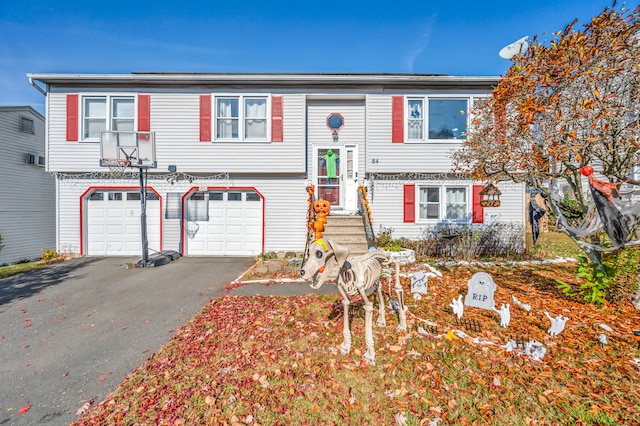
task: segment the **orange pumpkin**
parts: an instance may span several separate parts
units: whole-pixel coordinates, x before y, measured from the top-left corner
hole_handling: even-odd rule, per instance
[[[315,212],[319,214],[321,213],[326,215],[329,214],[330,210],[330,203],[327,201],[323,199],[318,199],[320,200],[316,200],[313,204]]]

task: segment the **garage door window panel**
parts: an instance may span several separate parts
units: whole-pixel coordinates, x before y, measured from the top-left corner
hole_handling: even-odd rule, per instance
[[[188,212],[188,221],[209,221],[209,194],[207,193],[199,192],[192,195],[187,204]]]

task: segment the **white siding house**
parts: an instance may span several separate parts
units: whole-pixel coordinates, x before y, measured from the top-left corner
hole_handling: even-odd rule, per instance
[[[138,255],[140,248],[140,213],[139,176],[136,168],[116,179],[101,165],[100,131],[128,130],[155,134],[155,166],[146,170],[148,238],[150,251],[174,250],[186,255],[252,255],[272,251],[303,250],[306,237],[307,184],[315,184],[317,196],[331,202],[333,214],[348,214],[357,211],[357,186],[366,182],[370,188],[370,203],[376,227],[394,229],[394,237],[418,238],[428,227],[446,223],[482,223],[505,222],[524,225],[525,186],[501,183],[502,205],[496,208],[479,208],[478,192],[483,182],[472,182],[468,176],[451,173],[450,153],[464,138],[472,103],[490,94],[498,77],[456,77],[440,75],[390,74],[226,74],[136,73],[128,75],[28,74],[34,86],[47,93],[47,170],[56,176],[57,218],[57,248],[83,255]]]
[[[4,246],[0,252],[0,265],[15,263],[25,260],[35,260],[40,258],[42,248],[54,249],[56,245],[55,232],[55,180],[45,169],[45,118],[33,108],[26,106],[0,107],[0,148],[3,152],[0,156],[0,174],[2,182],[0,193],[0,231]]]

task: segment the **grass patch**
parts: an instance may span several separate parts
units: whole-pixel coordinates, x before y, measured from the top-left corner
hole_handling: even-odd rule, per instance
[[[584,253],[570,237],[564,233],[560,232],[550,232],[541,233],[534,247],[531,244],[531,233],[527,237],[528,244],[527,251],[532,257],[541,258],[553,258],[557,257],[572,258],[576,258],[580,255],[584,255]]]
[[[0,279],[5,278],[21,273],[40,268],[45,265],[39,261],[35,261],[33,262],[29,262],[10,265],[0,266]]]
[[[631,332],[640,326],[640,315],[628,302],[598,307],[570,300],[556,289],[555,278],[575,282],[574,264],[484,268],[497,282],[496,305],[511,303],[512,295],[533,308],[528,312],[513,305],[510,327],[502,329],[497,313],[468,307],[463,315],[481,324],[480,332],[464,331],[470,336],[463,338],[446,332],[458,328],[448,306],[456,295],[466,293],[467,282],[478,269],[470,267],[443,268],[443,279],[429,279],[429,293],[417,302],[409,296],[410,277],[401,279],[409,305],[408,332],[397,332],[397,316],[387,311],[387,327],[374,327],[376,365],[362,363],[365,347],[363,318],[355,318],[352,324],[353,338],[352,353],[342,356],[338,348],[342,340],[342,318],[331,315],[338,296],[254,297],[225,296],[211,301],[160,350],[121,384],[113,393],[78,420],[75,425],[130,424],[211,424],[295,425],[390,424],[425,425],[440,418],[444,424],[631,424],[640,418],[640,367],[636,361],[640,354]],[[537,361],[504,349],[507,341],[516,335],[527,340],[538,340],[548,349],[544,358]],[[570,317],[565,329],[559,336],[550,336],[545,311]],[[605,323],[614,329],[605,347],[597,339],[605,331],[598,326]],[[419,331],[425,320],[438,325],[438,336]]]

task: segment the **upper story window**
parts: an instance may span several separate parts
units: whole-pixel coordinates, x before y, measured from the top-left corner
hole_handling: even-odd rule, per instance
[[[32,119],[22,116],[20,116],[20,121],[19,125],[20,127],[20,131],[25,133],[34,134],[34,122]]]
[[[215,98],[215,140],[222,140],[251,141],[266,141],[268,137],[267,130],[267,124],[268,96],[244,96],[220,96]]]
[[[466,139],[468,120],[469,98],[417,97],[408,97],[406,110],[407,140],[412,141],[441,140],[462,140]]]
[[[135,97],[117,96],[109,95],[107,96],[86,96],[82,98],[82,130],[83,140],[99,140],[102,131],[135,131]]]
[[[418,215],[419,220],[424,221],[466,221],[469,217],[468,188],[464,187],[426,186],[417,187],[419,192]]]

